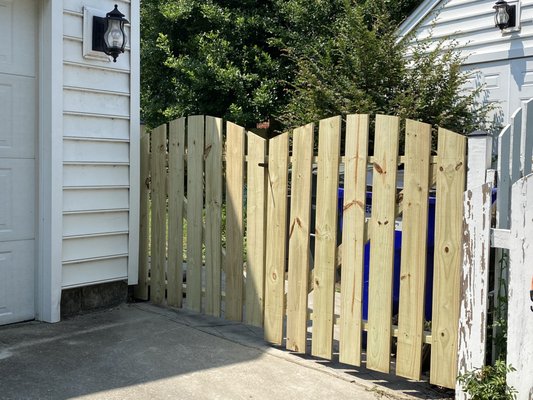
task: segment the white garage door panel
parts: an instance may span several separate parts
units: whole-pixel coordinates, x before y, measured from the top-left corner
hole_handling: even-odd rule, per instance
[[[0,0],[0,73],[7,73],[28,76],[35,76],[35,55],[38,52],[34,51],[37,23],[35,2],[26,0]]]
[[[35,78],[31,78],[4,74],[0,74],[0,157],[25,158],[30,158],[34,157],[36,123],[35,118],[27,118],[35,115]]]
[[[473,70],[478,72],[477,76],[467,86],[474,87],[474,82],[485,85],[486,93],[485,102],[492,103],[499,108],[493,113],[497,122],[503,126],[510,123],[510,119],[513,113],[520,107],[522,102],[533,98],[533,57],[526,57],[512,60],[505,60],[468,66],[468,70]]]
[[[0,242],[33,239],[34,235],[35,216],[34,159],[0,159]]]
[[[508,60],[501,61],[468,66],[467,70],[472,70],[475,74],[471,84],[471,88],[478,86],[485,85],[486,92],[483,101],[494,105],[495,109],[491,114],[491,118],[499,125],[506,124],[509,113],[509,101],[510,85],[509,81],[510,77],[510,69]]]
[[[33,319],[34,315],[34,240],[28,241],[0,242],[0,275],[3,279],[0,279],[0,325],[25,320]]]
[[[36,172],[35,156],[37,124],[38,117],[37,112],[36,46],[37,12],[39,0],[0,0],[0,325],[34,318],[35,302],[35,252],[36,186],[35,182]]]

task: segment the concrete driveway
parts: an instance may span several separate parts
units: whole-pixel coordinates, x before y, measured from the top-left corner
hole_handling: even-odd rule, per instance
[[[308,357],[302,357],[268,346],[263,342],[261,330],[244,325],[170,309],[162,308],[145,303],[123,305],[117,308],[76,317],[54,324],[33,322],[0,327],[0,399],[270,399],[356,399],[361,400],[383,398],[448,398],[445,394],[434,391],[428,385],[400,380],[361,369],[356,370],[334,363],[324,363]]]

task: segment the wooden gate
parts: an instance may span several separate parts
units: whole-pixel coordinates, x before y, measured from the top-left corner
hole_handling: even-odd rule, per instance
[[[390,116],[348,115],[345,120],[335,117],[301,127],[267,141],[235,125],[215,118],[199,116],[179,119],[152,131],[150,158],[148,133],[143,135],[143,182],[147,183],[142,200],[140,280],[136,296],[161,303],[263,326],[266,340],[300,353],[310,352],[314,356],[331,359],[338,342],[340,362],[356,365],[366,362],[368,368],[387,373],[391,371],[391,352],[396,354],[396,374],[420,380],[424,353],[431,347],[430,383],[455,388],[457,369],[457,336],[462,239],[463,195],[465,188],[466,138],[441,128],[433,138],[430,125]],[[427,235],[434,237],[433,280],[427,285]],[[432,286],[432,322],[425,320],[425,290]],[[430,210],[429,197],[437,191],[434,217]],[[434,230],[429,233],[430,219],[435,218]],[[151,225],[151,247],[148,240],[147,226]],[[432,155],[432,143],[437,143],[436,155]],[[369,275],[366,295],[365,273]],[[401,234],[401,250],[396,242]],[[395,274],[395,261],[401,270]]]

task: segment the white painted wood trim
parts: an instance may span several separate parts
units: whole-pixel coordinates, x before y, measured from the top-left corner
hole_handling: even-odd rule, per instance
[[[111,58],[103,52],[92,51],[92,46],[93,16],[101,17],[105,17],[107,12],[93,8],[85,6],[83,8],[83,37],[81,40],[78,38],[64,37],[67,39],[82,41],[83,43],[83,57],[87,59],[97,60],[102,61],[111,62]]]
[[[495,248],[506,249],[510,249],[510,229],[501,229],[491,228],[491,247]]]
[[[410,14],[397,30],[398,38],[397,42],[401,41],[405,37],[415,29],[418,25],[421,22],[429,15],[438,4],[441,0],[425,0],[422,4],[417,7],[414,12]]]
[[[468,136],[468,150],[467,173],[467,189],[472,189],[486,183],[486,171],[491,167],[492,145],[492,137],[487,134],[485,136],[477,135]]]
[[[38,207],[37,272],[36,319],[48,322],[56,322],[60,320],[61,281],[62,277],[62,175],[63,145],[62,140],[63,122],[62,118],[63,94],[63,2],[58,0],[45,0],[40,3],[40,26],[39,45],[40,53],[39,80],[40,93],[39,100],[39,140],[38,161],[39,169],[38,190],[39,196]]]
[[[510,159],[511,125],[507,125],[501,132],[498,138],[498,162],[497,169],[498,193],[496,201],[497,205],[496,210],[496,227],[498,228],[509,229],[509,218],[510,192],[511,184]]]
[[[530,341],[533,336],[533,313],[529,308],[533,304],[530,300],[530,287],[533,274],[533,265],[531,261],[533,254],[533,174],[529,174],[526,178],[521,179],[512,186],[511,241],[509,271],[508,324],[507,345],[507,363],[517,369],[507,375],[507,384],[518,390],[517,400],[531,400],[533,396],[533,348]]]
[[[521,176],[526,176],[532,172],[533,134],[533,99],[531,99],[522,103],[523,113],[523,118],[520,148],[520,166]]]
[[[138,183],[140,179],[140,2],[135,1],[130,4],[131,29],[129,41],[130,43],[130,93],[130,194],[129,235],[128,281],[128,285],[134,285],[138,283],[138,257],[139,235],[139,217],[140,187]]]
[[[515,111],[511,117],[511,140],[510,147],[511,145],[510,153],[511,179],[511,185],[518,181],[521,177],[522,178],[520,170],[520,161],[521,141],[523,120],[522,119],[523,111],[521,107]]]

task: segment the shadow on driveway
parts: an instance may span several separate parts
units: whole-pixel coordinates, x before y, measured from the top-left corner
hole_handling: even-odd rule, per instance
[[[385,385],[352,376],[354,372],[322,365],[315,360],[294,355],[266,345],[262,339],[262,330],[241,324],[175,310],[162,308],[145,303],[123,305],[115,309],[83,315],[54,324],[32,322],[0,327],[0,399],[68,399],[75,398],[98,399],[343,399],[411,398],[402,393],[389,391]],[[435,392],[420,390],[427,386],[414,386],[404,380],[405,386],[420,398],[434,398]]]

